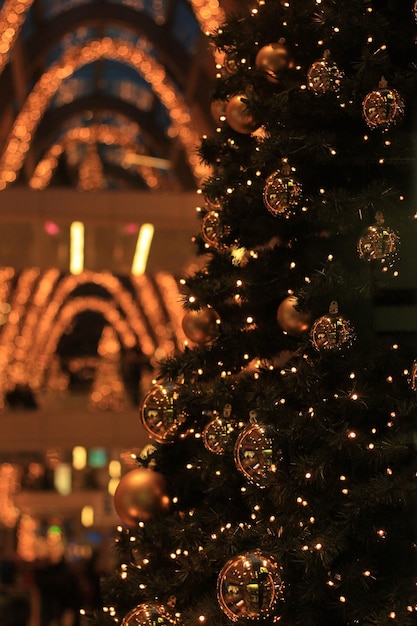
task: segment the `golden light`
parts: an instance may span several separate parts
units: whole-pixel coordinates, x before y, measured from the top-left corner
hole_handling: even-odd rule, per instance
[[[70,270],[71,274],[78,275],[83,271],[84,267],[84,223],[75,220],[70,227]]]
[[[132,264],[131,273],[136,276],[145,274],[147,262],[154,233],[154,225],[147,223],[141,226],[138,236],[136,247]]]

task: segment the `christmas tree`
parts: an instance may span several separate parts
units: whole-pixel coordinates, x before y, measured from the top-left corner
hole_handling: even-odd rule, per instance
[[[416,6],[409,0],[263,0],[228,19],[213,36],[218,70],[211,109],[219,124],[215,134],[202,140],[200,155],[213,172],[201,187],[200,230],[194,241],[200,254],[207,256],[204,269],[184,279],[184,329],[190,344],[161,364],[159,380],[142,401],[141,420],[156,445],[138,458],[139,468],[122,476],[114,501],[122,522],[116,538],[121,567],[103,583],[104,611],[95,620],[129,626],[178,624],[182,626],[280,623],[286,626],[410,626],[417,621],[417,558],[416,347],[402,336],[374,332],[373,309],[376,297],[395,284],[402,231],[408,231],[415,211],[413,174],[415,158],[414,113],[417,108]]]

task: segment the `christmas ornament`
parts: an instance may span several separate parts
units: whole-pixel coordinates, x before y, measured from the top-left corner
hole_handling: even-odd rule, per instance
[[[149,603],[143,603],[132,609],[123,619],[120,626],[173,626],[178,624],[177,618],[168,611],[164,605],[157,603],[153,604]]]
[[[381,213],[376,214],[377,223],[366,228],[362,232],[358,241],[358,251],[360,258],[367,261],[371,261],[375,260],[379,261],[384,265],[391,265],[395,259],[400,242],[399,236],[397,232],[384,225],[384,219]]]
[[[259,550],[255,550],[231,558],[223,567],[218,577],[217,586],[217,596],[220,607],[227,617],[233,621],[237,621],[242,618],[253,620],[267,617],[276,609],[277,601],[283,599],[282,595],[283,585],[280,573],[280,569],[274,558]]]
[[[249,134],[256,130],[260,125],[249,110],[247,106],[245,94],[237,94],[230,98],[226,106],[225,117],[226,115],[226,120],[230,127],[237,132],[243,134]]]
[[[222,418],[216,411],[211,412],[213,417],[206,425],[202,433],[204,445],[207,450],[216,454],[222,455],[229,440],[230,436],[234,429],[234,427],[230,420],[230,411],[227,409],[232,405],[226,405]]]
[[[263,192],[263,200],[266,207],[272,215],[282,217],[288,218],[294,213],[300,202],[302,191],[302,186],[300,182],[291,175],[291,169],[286,163],[281,170],[275,172],[268,177],[265,184]]]
[[[156,515],[167,511],[171,502],[166,492],[166,482],[164,476],[157,472],[147,468],[137,468],[126,473],[122,477],[116,489],[114,496],[114,507],[118,515],[124,524],[130,528],[136,528],[139,521],[145,521]]]
[[[417,21],[417,0],[416,0],[414,4],[413,11],[414,16],[416,21]]]
[[[174,383],[168,382],[155,385],[144,398],[141,405],[140,414],[142,424],[150,437],[158,443],[171,443],[175,437],[179,427],[185,421],[185,416],[175,408],[175,402],[178,396],[178,387]]]
[[[273,83],[278,83],[280,78],[280,74],[290,69],[294,69],[294,63],[283,39],[276,43],[271,43],[264,46],[259,50],[256,56],[255,63],[256,68],[264,72],[267,80]]]
[[[188,311],[183,318],[182,323],[182,327],[185,334],[191,341],[200,344],[210,343],[218,337],[219,331],[220,318],[214,309],[210,307],[206,307],[201,309]]]
[[[413,363],[408,382],[409,382],[411,389],[416,392],[417,390],[417,360],[414,360]]]
[[[307,84],[309,89],[317,95],[322,95],[326,93],[335,93],[339,91],[342,78],[343,78],[343,72],[341,72],[335,63],[330,57],[330,51],[326,50],[324,54],[323,58],[313,63],[307,73]]]
[[[278,308],[277,315],[277,321],[282,330],[293,336],[300,336],[309,329],[311,322],[311,318],[310,314],[298,311],[296,307],[298,302],[296,296],[289,296],[281,302]]]
[[[319,351],[338,350],[350,347],[355,339],[354,331],[349,321],[342,316],[338,314],[338,305],[336,301],[332,301],[330,305],[329,314],[322,316],[315,321],[310,332],[310,338],[315,349]]]
[[[382,77],[378,89],[371,92],[365,96],[362,106],[363,113],[365,120],[369,127],[373,129],[378,128],[385,131],[392,125],[398,122],[404,112],[404,104],[398,92],[394,89],[388,88],[386,80]]]
[[[231,229],[228,225],[223,225],[218,211],[213,210],[208,212],[202,219],[201,228],[201,233],[205,242],[212,247],[219,250],[227,247],[224,242],[226,238],[230,233]]]
[[[277,468],[276,462],[279,458],[281,451],[274,450],[273,441],[271,435],[271,430],[268,426],[259,424],[254,421],[252,412],[252,423],[241,432],[236,441],[234,449],[234,458],[237,469],[243,474],[248,481],[262,488],[267,486],[272,475],[276,472]]]
[[[238,70],[240,62],[239,61],[239,53],[235,50],[229,50],[225,55],[224,62],[224,66],[228,74],[234,74]]]

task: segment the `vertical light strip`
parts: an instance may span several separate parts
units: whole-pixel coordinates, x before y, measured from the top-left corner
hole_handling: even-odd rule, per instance
[[[76,221],[71,223],[70,230],[70,270],[71,274],[76,275],[81,274],[84,268],[84,223]]]
[[[133,259],[131,273],[136,276],[145,274],[147,262],[152,241],[154,232],[154,226],[151,224],[143,224],[139,232],[134,257]]]

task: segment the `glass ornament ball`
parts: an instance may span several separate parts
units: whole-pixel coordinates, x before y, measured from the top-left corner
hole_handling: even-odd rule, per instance
[[[280,75],[284,72],[290,69],[293,69],[295,65],[286,45],[281,42],[266,44],[259,50],[256,56],[255,63],[256,68],[264,72],[267,80],[272,83],[278,83],[280,79]]]
[[[358,252],[361,259],[367,261],[372,261],[376,260],[382,263],[390,263],[395,257],[398,251],[400,240],[397,232],[382,224],[376,224],[367,227],[362,232],[358,241]]]
[[[230,435],[234,430],[233,424],[228,420],[221,417],[215,412],[212,420],[205,425],[202,435],[204,445],[207,450],[215,454],[222,455],[225,451],[225,447],[230,439]]]
[[[219,332],[220,318],[216,311],[210,307],[205,307],[201,309],[187,311],[182,320],[182,327],[185,334],[192,342],[199,344],[207,344],[217,339]]]
[[[300,336],[310,328],[311,322],[311,316],[309,313],[298,311],[297,308],[298,299],[294,296],[289,296],[280,303],[277,312],[277,320],[281,329],[290,335],[296,337]]]
[[[282,452],[274,450],[274,445],[270,430],[267,426],[255,423],[249,425],[239,434],[234,447],[234,459],[237,468],[248,481],[262,488],[266,487],[277,470],[277,463]]]
[[[178,386],[171,382],[164,382],[166,383],[154,385],[151,389],[145,396],[141,404],[140,411],[140,416],[142,424],[148,435],[155,441],[162,444],[173,442],[180,426],[185,421],[185,415],[176,408],[176,401],[178,397]]]
[[[337,93],[340,89],[341,82],[343,78],[343,72],[341,72],[335,63],[327,56],[326,56],[311,65],[307,73],[307,84],[309,89],[317,95],[322,95],[328,93]]]
[[[338,314],[337,309],[331,309],[329,313],[318,318],[313,324],[310,331],[310,335],[311,341],[315,349],[319,351],[337,351],[342,349],[351,347],[355,339],[355,334],[352,326],[349,320]]]
[[[205,242],[210,246],[218,250],[226,248],[225,240],[231,231],[230,227],[222,223],[220,215],[218,211],[214,210],[208,212],[203,218],[201,224],[201,234]]]
[[[302,187],[301,183],[290,175],[286,175],[279,170],[270,175],[266,180],[263,192],[263,200],[266,207],[271,214],[276,217],[283,217],[288,218],[294,214],[300,202],[302,194]]]
[[[121,626],[173,626],[178,624],[178,619],[166,609],[164,605],[157,603],[144,603],[138,605],[126,614],[121,623]]]
[[[402,117],[404,113],[404,103],[398,91],[387,87],[386,82],[381,81],[379,88],[366,95],[363,101],[362,106],[363,115],[366,122],[371,129],[379,128],[384,131],[399,121]]]
[[[283,585],[279,567],[274,558],[259,550],[255,550],[234,557],[227,561],[219,574],[217,582],[217,596],[220,608],[230,620],[235,622],[243,618],[247,620],[255,620],[268,617],[276,611],[277,602],[283,599]]]
[[[167,512],[170,506],[170,501],[167,491],[166,480],[162,474],[147,468],[138,468],[128,472],[122,476],[114,494],[114,507],[117,514],[125,526],[129,528],[136,528],[140,521],[146,521],[158,514]]]
[[[412,366],[411,370],[409,375],[408,382],[411,388],[414,392],[417,392],[417,360],[414,360]]]
[[[413,12],[415,20],[417,21],[417,0],[414,3]]]
[[[226,120],[230,127],[237,132],[243,134],[250,134],[256,130],[260,125],[256,120],[248,108],[245,94],[236,94],[229,99],[227,103],[225,112]]]

